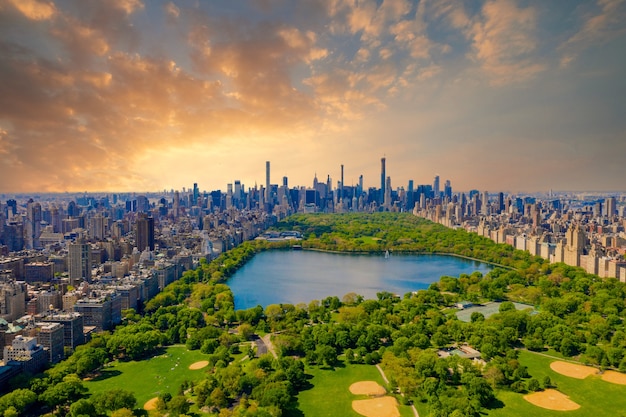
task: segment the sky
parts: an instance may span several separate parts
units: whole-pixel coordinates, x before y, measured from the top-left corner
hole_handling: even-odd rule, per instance
[[[549,1],[539,0],[423,0],[418,2],[401,0],[184,0],[0,0],[0,192],[153,191],[188,188],[197,182],[201,190],[227,189],[225,184],[240,180],[246,188],[265,184],[265,161],[271,162],[271,183],[278,184],[287,175],[290,186],[312,186],[314,176],[337,183],[343,163],[345,185],[354,185],[363,174],[365,187],[380,187],[380,159],[384,157],[393,188],[432,183],[435,175],[451,181],[453,190],[524,191],[625,191],[626,165],[626,2],[622,0]]]

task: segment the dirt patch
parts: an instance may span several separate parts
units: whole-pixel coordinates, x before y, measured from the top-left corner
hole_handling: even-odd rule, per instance
[[[356,400],[352,402],[352,406],[355,412],[367,417],[401,417],[398,408],[398,404],[395,398],[390,396],[389,396],[375,398],[362,400]]]
[[[532,393],[523,397],[525,400],[536,406],[550,410],[561,411],[569,411],[579,409],[580,405],[570,400],[568,396],[554,389],[548,389],[544,391]]]
[[[144,404],[143,408],[148,411],[157,409],[156,408],[156,405],[158,401],[158,397],[156,397],[149,400]]]
[[[621,373],[619,372],[608,370],[609,371],[605,371],[602,375],[602,380],[615,384],[626,385],[626,374]]]
[[[574,378],[580,379],[584,379],[589,376],[597,373],[599,371],[597,369],[592,367],[583,365],[579,365],[561,361],[555,361],[550,364],[550,368],[556,372],[563,375]]]
[[[382,396],[386,394],[386,389],[374,381],[361,381],[352,384],[349,389],[352,394],[359,395]]]
[[[205,360],[206,361],[202,361],[196,362],[190,365],[189,368],[191,370],[196,370],[201,369],[207,366],[208,366],[209,362]]]

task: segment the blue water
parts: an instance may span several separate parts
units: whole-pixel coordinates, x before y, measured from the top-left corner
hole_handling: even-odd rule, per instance
[[[437,281],[444,275],[457,277],[463,273],[470,274],[477,270],[484,274],[491,270],[493,266],[483,263],[450,256],[438,255],[393,255],[386,259],[384,255],[354,255],[304,251],[269,251],[258,254],[250,261],[236,272],[227,282],[235,295],[235,309],[248,309],[257,305],[266,306],[272,304],[287,303],[291,304],[308,303],[313,300],[321,300],[329,296],[336,296],[340,298],[351,291],[368,299],[376,299],[376,292],[387,291],[401,296],[409,292],[428,288],[429,284]]]

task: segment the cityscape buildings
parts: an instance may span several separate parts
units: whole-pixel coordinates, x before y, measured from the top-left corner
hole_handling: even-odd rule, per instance
[[[264,186],[247,187],[238,180],[226,185],[226,190],[203,191],[196,182],[187,189],[138,194],[128,193],[21,195],[0,195],[0,347],[5,365],[37,370],[44,362],[56,362],[63,358],[64,348],[72,349],[88,340],[91,333],[114,328],[122,319],[122,310],[130,308],[140,310],[144,303],[203,259],[209,260],[247,240],[257,237],[274,223],[293,213],[394,211],[412,213],[450,227],[464,229],[555,262],[581,267],[591,273],[626,281],[626,240],[625,227],[626,195],[618,193],[578,193],[516,194],[481,191],[455,192],[448,178],[441,190],[439,174],[435,176],[432,184],[420,184],[411,179],[407,185],[393,188],[384,156],[381,160],[381,186],[365,188],[365,178],[361,173],[357,184],[345,184],[345,164],[338,166],[340,179],[334,188],[330,174],[321,182],[314,172],[312,186],[289,186],[288,176],[282,177],[280,184],[271,184],[270,161],[266,161]],[[0,370],[0,380],[15,371]]]

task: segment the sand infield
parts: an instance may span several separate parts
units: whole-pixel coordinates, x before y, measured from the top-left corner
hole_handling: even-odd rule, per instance
[[[389,396],[375,398],[362,400],[356,400],[352,402],[352,406],[355,411],[360,414],[367,417],[400,417],[397,400],[393,397]]]
[[[152,410],[155,410],[158,399],[158,397],[154,397],[146,402],[143,407],[145,411],[146,410],[148,411]]]
[[[606,371],[602,374],[602,380],[612,383],[622,385],[626,385],[626,374],[610,370]]]
[[[349,389],[352,394],[358,395],[381,396],[386,394],[386,389],[374,381],[361,381],[352,384]]]
[[[209,362],[205,360],[206,361],[202,361],[196,362],[190,365],[189,368],[191,370],[198,370],[208,366]]]
[[[352,407],[355,412],[367,417],[400,417],[397,400],[394,397],[386,396],[386,389],[374,381],[361,381],[352,384],[349,388],[350,392],[355,395],[367,395],[374,398],[352,401]]]
[[[550,364],[550,368],[556,372],[563,375],[574,378],[580,379],[584,379],[589,376],[597,374],[599,372],[596,368],[588,366],[574,364],[562,361],[555,361]]]
[[[580,408],[580,405],[570,400],[568,396],[554,389],[546,389],[546,390],[526,395],[523,398],[527,401],[536,406],[550,410],[561,411],[571,411]]]

